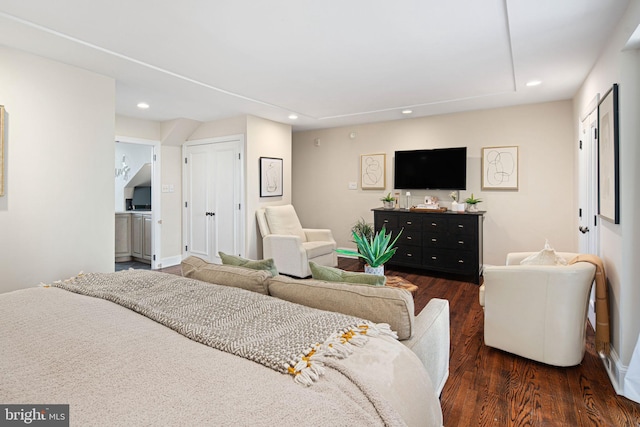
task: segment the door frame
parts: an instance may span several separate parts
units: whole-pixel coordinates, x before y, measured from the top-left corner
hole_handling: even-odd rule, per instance
[[[245,213],[246,209],[245,186],[245,138],[244,134],[237,134],[220,137],[216,137],[193,140],[189,140],[182,144],[182,209],[183,213],[182,226],[182,255],[183,259],[190,255],[187,249],[189,245],[188,239],[189,235],[189,217],[187,211],[187,201],[186,197],[189,193],[188,184],[189,180],[185,163],[187,156],[187,149],[192,146],[236,142],[238,145],[238,149],[241,159],[240,164],[239,181],[240,179],[239,192],[240,208],[238,214],[239,219],[238,242],[239,251],[241,256],[245,256],[246,248],[245,240],[246,232],[246,217]]]
[[[151,160],[152,168],[152,188],[151,201],[152,207],[151,211],[152,219],[152,234],[151,238],[152,250],[151,269],[159,269],[161,265],[161,209],[161,143],[160,141],[116,135],[115,140],[116,143],[126,143],[151,146],[152,152]]]
[[[579,227],[588,227],[590,231],[586,235],[578,234],[579,252],[600,256],[599,231],[599,219],[597,215],[598,185],[597,186],[598,143],[597,120],[597,107],[600,97],[599,92],[592,100],[580,117],[579,128],[579,134],[580,148],[578,158],[579,162],[578,169],[578,184],[579,188],[578,197],[579,216],[578,221]],[[592,287],[589,298],[588,315],[589,321],[595,329],[595,287]]]

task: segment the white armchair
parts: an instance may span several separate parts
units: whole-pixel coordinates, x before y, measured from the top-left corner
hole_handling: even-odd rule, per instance
[[[325,229],[303,229],[292,205],[285,205],[283,206],[270,206],[256,211],[256,215],[263,242],[263,258],[273,258],[279,272],[289,275],[302,278],[310,276],[309,260],[321,265],[337,267],[336,243],[332,236],[331,230]]]
[[[520,265],[520,261],[532,254],[532,252],[508,254],[506,266],[484,266],[484,283],[480,289],[480,303],[484,308],[484,341],[487,346],[497,348],[529,359],[556,366],[573,366],[579,364],[583,359],[585,348],[587,310],[590,291],[595,275],[595,265],[583,261],[564,266],[542,265]],[[568,261],[572,260],[577,254],[558,252],[557,255]]]

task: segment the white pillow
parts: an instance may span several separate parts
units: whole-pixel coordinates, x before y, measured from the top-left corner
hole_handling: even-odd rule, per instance
[[[522,265],[566,265],[567,261],[561,257],[557,255],[554,249],[550,245],[546,239],[544,248],[541,251],[531,255],[524,259],[519,263]]]

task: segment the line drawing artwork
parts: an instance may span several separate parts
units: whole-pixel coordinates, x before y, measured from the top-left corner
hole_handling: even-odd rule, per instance
[[[386,154],[373,154],[369,155],[361,155],[361,189],[384,189],[386,184],[385,181],[385,170]]]
[[[283,163],[282,159],[261,157],[260,160],[260,197],[283,196],[283,182],[282,171]]]
[[[518,189],[518,147],[489,147],[483,148],[482,167],[482,189]]]

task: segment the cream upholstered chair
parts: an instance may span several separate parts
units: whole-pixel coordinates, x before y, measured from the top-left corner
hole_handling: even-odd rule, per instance
[[[281,206],[270,206],[256,211],[257,220],[263,241],[263,258],[274,258],[277,269],[281,273],[301,278],[310,276],[309,260],[321,265],[333,267],[337,266],[336,243],[332,236],[331,230],[325,229],[306,229],[302,227],[294,208],[291,204]]]
[[[583,359],[585,348],[587,309],[590,291],[595,275],[595,265],[581,261],[571,265],[520,265],[521,261],[534,253],[530,252],[508,253],[506,266],[484,266],[484,283],[480,289],[480,303],[484,308],[484,341],[487,346],[497,348],[529,359],[556,366],[573,366],[579,364]],[[578,254],[558,252],[557,255],[568,262]]]

